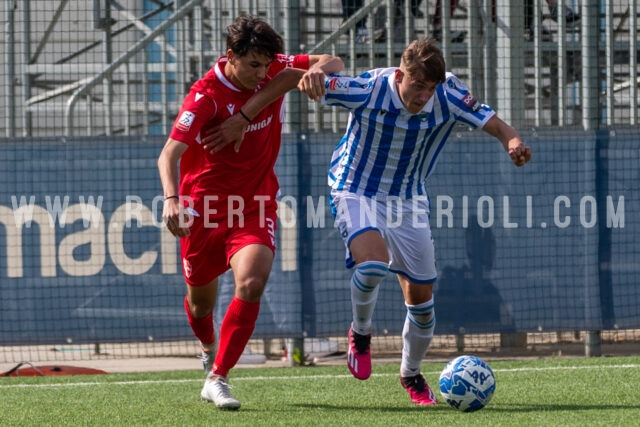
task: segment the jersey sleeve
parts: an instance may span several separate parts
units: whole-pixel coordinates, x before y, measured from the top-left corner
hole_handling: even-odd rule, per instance
[[[309,67],[309,55],[290,55],[278,54],[274,59],[270,65],[268,74],[271,78],[281,71],[286,68],[295,68],[307,70]]]
[[[448,103],[457,120],[462,122],[473,128],[482,128],[490,118],[494,116],[495,112],[491,107],[476,100],[465,84],[452,73],[447,73],[447,77],[444,85]]]
[[[365,104],[369,99],[375,84],[376,76],[370,72],[366,72],[356,77],[352,77],[336,75],[329,76],[325,80],[325,95],[320,99],[321,104],[331,106],[337,106],[353,110]]]
[[[300,55],[294,55],[292,59],[291,67],[301,69],[308,70],[310,66],[309,61],[309,55],[302,54]]]
[[[169,137],[189,145],[199,140],[199,134],[204,125],[214,117],[217,111],[215,102],[209,97],[196,91],[190,91],[184,100],[180,111],[172,127]]]

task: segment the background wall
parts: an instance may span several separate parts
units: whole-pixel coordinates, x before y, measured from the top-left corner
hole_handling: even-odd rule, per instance
[[[460,132],[452,137],[430,182],[431,219],[439,270],[436,292],[439,334],[591,330],[640,328],[640,295],[637,280],[640,234],[636,144],[638,133],[555,132],[524,136],[534,152],[532,161],[523,168],[514,168],[498,142],[480,132]],[[13,167],[0,172],[4,190],[0,194],[0,305],[0,342],[7,344],[54,343],[70,340],[77,343],[188,339],[192,335],[186,324],[181,303],[184,293],[177,242],[160,224],[162,203],[160,184],[155,164],[164,138],[70,139],[49,138],[2,141],[1,161]],[[344,248],[328,208],[326,174],[331,151],[339,135],[286,135],[277,169],[282,185],[281,220],[278,232],[278,252],[254,337],[290,337],[341,336],[350,318],[348,283],[350,272],[344,267]],[[383,283],[375,319],[376,332],[399,335],[404,313],[402,297],[395,278],[390,275]],[[232,289],[230,272],[223,278],[217,317],[221,318]]]

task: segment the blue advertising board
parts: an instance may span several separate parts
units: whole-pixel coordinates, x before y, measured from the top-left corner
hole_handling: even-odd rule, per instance
[[[453,134],[428,185],[438,270],[435,292],[437,319],[436,333],[580,330],[640,327],[638,279],[640,234],[637,131],[600,134],[572,131],[527,135],[534,154],[531,162],[521,169],[513,166],[498,142],[480,132]],[[185,291],[177,241],[161,224],[162,194],[156,163],[165,138],[104,137],[87,139],[3,139],[0,203],[0,343],[5,345],[69,342],[115,342],[186,339],[193,338],[181,307]],[[350,271],[344,267],[345,249],[329,211],[326,173],[331,153],[339,134],[285,135],[277,169],[282,189],[277,237],[278,250],[254,337],[343,336],[352,317],[349,296]],[[396,279],[390,275],[383,281],[373,325],[380,334],[400,334],[406,310]],[[234,289],[231,273],[222,276],[216,318],[220,319]]]

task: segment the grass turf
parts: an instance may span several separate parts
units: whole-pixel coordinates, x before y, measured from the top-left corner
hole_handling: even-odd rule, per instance
[[[345,366],[324,366],[293,368],[237,368],[232,371],[233,394],[244,404],[238,412],[218,411],[214,405],[200,401],[199,394],[204,379],[201,370],[89,376],[50,377],[13,377],[0,379],[0,426],[56,426],[70,425],[131,426],[143,425],[164,426],[350,426],[356,425],[385,426],[441,425],[480,426],[583,426],[640,425],[640,357],[629,357],[488,361],[496,376],[496,392],[490,404],[478,413],[461,413],[442,403],[434,407],[420,407],[412,404],[399,382],[397,364],[374,364],[373,376],[367,382],[353,379]],[[423,372],[430,385],[437,391],[438,376],[445,363],[423,363]]]

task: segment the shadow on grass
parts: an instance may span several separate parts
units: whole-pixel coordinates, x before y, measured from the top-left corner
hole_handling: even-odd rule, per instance
[[[365,410],[369,412],[383,412],[381,413],[398,412],[404,413],[411,412],[438,411],[443,410],[451,411],[453,409],[445,404],[431,405],[393,406],[372,406],[367,404],[359,405],[344,405],[322,404],[313,404],[299,403],[297,404],[292,404],[291,406],[303,409],[318,409],[341,410],[352,410],[356,411],[361,410]]]
[[[617,405],[613,404],[593,404],[589,405],[569,404],[564,404],[560,403],[556,404],[529,404],[506,404],[498,406],[492,406],[490,405],[483,409],[483,411],[500,412],[530,412],[553,411],[584,411],[599,410],[597,411],[610,410],[640,409],[640,404]]]
[[[484,412],[541,412],[588,411],[595,410],[602,411],[611,410],[640,409],[640,405],[614,405],[610,404],[594,405],[547,404],[506,404],[499,406],[488,406],[481,411]],[[372,407],[366,404],[360,405],[307,404],[300,403],[291,405],[291,406],[304,409],[354,410],[366,410],[370,412],[400,412],[405,413],[410,412],[439,411],[450,411],[454,408],[442,403],[434,406],[430,405],[423,406],[415,405],[407,407],[405,406],[380,406]]]

